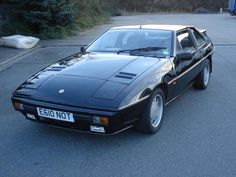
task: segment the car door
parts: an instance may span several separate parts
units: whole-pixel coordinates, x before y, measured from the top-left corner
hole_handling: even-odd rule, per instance
[[[190,29],[186,29],[177,33],[176,46],[176,54],[185,53],[189,52],[193,54],[193,57],[188,60],[180,60],[176,57],[173,62],[175,67],[176,72],[176,76],[177,76],[173,83],[174,85],[175,83],[175,88],[173,93],[173,97],[174,97],[181,93],[192,81],[196,76],[198,73],[198,69],[194,67],[194,63],[195,64],[201,59],[201,55],[200,50],[197,50],[197,44],[194,36]]]

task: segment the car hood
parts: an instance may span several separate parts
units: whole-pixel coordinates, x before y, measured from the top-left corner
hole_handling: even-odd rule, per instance
[[[19,95],[25,95],[38,100],[83,107],[91,107],[91,100],[95,100],[100,99],[104,100],[104,104],[111,104],[111,101],[115,99],[125,88],[152,66],[159,61],[157,58],[147,58],[140,56],[119,55],[113,54],[86,54],[84,55],[78,54],[60,61],[46,68],[35,75],[25,82],[17,91]]]
[[[137,77],[149,68],[159,60],[157,59],[146,59],[145,57],[139,56],[122,55],[112,54],[91,53],[82,55],[81,54],[73,56],[67,59],[61,61],[47,68],[46,71],[58,71],[57,74],[64,75],[76,76],[90,78],[94,78],[104,80],[106,80],[128,84],[130,83]]]

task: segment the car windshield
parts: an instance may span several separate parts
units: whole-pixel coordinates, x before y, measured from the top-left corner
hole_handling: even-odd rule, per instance
[[[85,50],[88,52],[115,52],[119,54],[124,53],[128,53],[131,55],[158,56],[159,57],[167,57],[171,55],[172,37],[172,32],[167,30],[160,30],[140,29],[111,29],[106,32],[102,35]]]

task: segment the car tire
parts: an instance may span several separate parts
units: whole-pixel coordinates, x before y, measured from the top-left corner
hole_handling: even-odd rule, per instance
[[[162,90],[160,89],[156,89],[152,94],[148,103],[147,107],[146,107],[144,112],[141,117],[138,121],[135,126],[137,130],[143,133],[153,134],[154,133],[158,131],[161,126],[163,116],[164,112],[165,103],[164,94]]]
[[[194,82],[193,87],[197,89],[206,89],[209,83],[211,71],[210,70],[210,62],[207,58],[205,65],[203,69],[196,78]]]

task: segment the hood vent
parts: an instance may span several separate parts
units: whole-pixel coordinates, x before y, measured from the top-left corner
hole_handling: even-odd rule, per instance
[[[66,68],[67,67],[61,66],[52,66],[54,67],[50,67],[47,71],[60,71]]]
[[[120,72],[114,76],[118,78],[129,79],[133,79],[136,75],[137,77],[137,74],[124,72]]]

